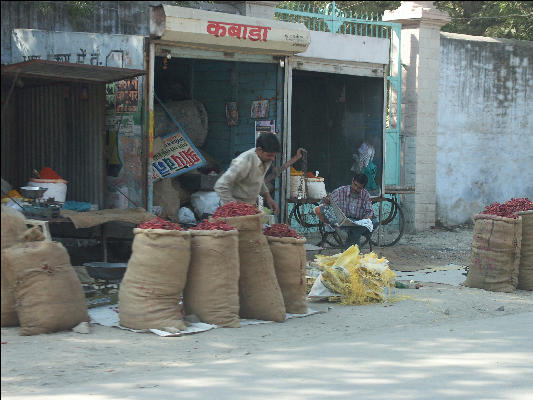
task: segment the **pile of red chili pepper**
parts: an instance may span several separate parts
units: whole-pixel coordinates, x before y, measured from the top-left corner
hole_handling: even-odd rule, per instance
[[[183,231],[184,229],[178,224],[163,219],[159,217],[157,217],[153,219],[142,223],[137,226],[138,228],[143,229],[157,229],[174,230]]]
[[[230,225],[223,221],[218,221],[210,222],[206,219],[205,219],[196,226],[189,229],[190,230],[221,230],[225,231],[236,230],[236,228]]]
[[[242,202],[230,202],[222,206],[218,207],[213,215],[214,218],[221,217],[232,217],[239,216],[254,215],[259,213],[257,208],[249,204]]]
[[[49,167],[43,167],[39,173],[40,180],[41,179],[62,179],[62,178],[56,171]]]
[[[296,231],[290,228],[288,225],[284,224],[274,224],[264,229],[264,235],[278,237],[285,237],[302,238],[302,236],[298,235]]]
[[[531,210],[533,210],[533,203],[527,198],[512,198],[512,199],[502,204],[496,202],[490,205],[485,207],[481,214],[487,214],[510,218],[517,218],[516,212]]]

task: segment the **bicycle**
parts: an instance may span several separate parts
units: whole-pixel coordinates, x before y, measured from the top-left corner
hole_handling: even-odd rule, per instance
[[[386,193],[391,197],[380,196],[371,198],[374,213],[378,220],[378,224],[372,233],[368,232],[362,235],[360,245],[360,249],[368,243],[371,252],[373,246],[382,247],[389,247],[395,245],[402,238],[405,228],[405,218],[403,210],[397,200],[398,194],[409,193],[404,190],[400,191]],[[346,248],[346,235],[339,229],[329,230],[323,222],[319,220],[314,212],[314,208],[319,205],[319,200],[315,199],[288,199],[294,205],[288,217],[288,224],[291,225],[294,220],[303,230],[309,232],[315,229],[320,233],[321,238],[318,246],[323,247],[327,244],[332,248]]]

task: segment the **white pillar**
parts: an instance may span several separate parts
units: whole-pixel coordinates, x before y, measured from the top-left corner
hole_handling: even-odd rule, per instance
[[[404,157],[405,185],[415,185],[415,196],[407,196],[405,204],[409,231],[422,231],[434,225],[436,217],[436,174],[438,95],[440,51],[440,28],[451,19],[448,15],[434,8],[432,1],[402,1],[401,7],[393,11],[386,11],[382,21],[398,22],[402,24],[401,38],[402,86],[402,132],[406,140]]]

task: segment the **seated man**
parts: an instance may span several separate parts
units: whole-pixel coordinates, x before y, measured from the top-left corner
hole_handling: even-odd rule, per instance
[[[367,175],[362,174],[357,174],[353,177],[351,185],[343,186],[336,189],[329,195],[322,200],[322,204],[328,204],[335,203],[341,210],[347,218],[354,220],[369,219],[372,221],[374,217],[370,195],[365,188],[368,181]],[[346,242],[345,250],[350,246],[355,244],[359,246],[361,235],[369,231],[368,228],[361,226],[344,226],[341,228],[346,230],[348,234]],[[373,227],[377,226],[376,221],[373,221]]]

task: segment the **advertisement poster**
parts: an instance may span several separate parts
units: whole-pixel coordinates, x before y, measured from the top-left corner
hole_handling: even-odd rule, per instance
[[[259,101],[254,101],[252,102],[251,113],[251,118],[266,118],[268,117],[269,109],[269,100],[257,100]]]
[[[255,121],[255,140],[262,133],[268,132],[272,133],[276,133],[275,129],[276,121],[277,120],[262,120],[258,121]]]
[[[138,78],[134,78],[132,79],[124,80],[116,83],[114,97],[115,95],[115,112],[136,112],[138,109]]]
[[[196,168],[203,166],[206,163],[204,158],[187,136],[179,132],[175,132],[162,138],[163,142],[163,148],[153,155],[152,170],[152,177],[154,182],[163,179],[177,176]]]
[[[237,102],[230,102],[226,104],[226,115],[227,125],[230,126],[235,126],[239,124],[239,118]]]

